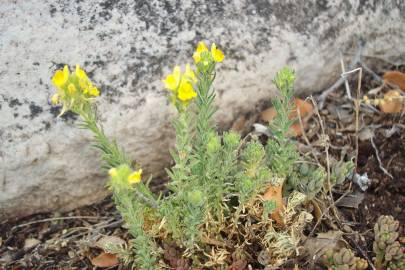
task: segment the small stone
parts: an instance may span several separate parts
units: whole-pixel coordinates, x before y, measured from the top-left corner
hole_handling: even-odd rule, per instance
[[[95,244],[95,247],[97,247],[106,251],[106,250],[109,245],[118,246],[125,246],[126,244],[125,240],[121,239],[120,237],[114,236],[104,236],[98,240]]]
[[[72,250],[68,251],[68,255],[70,259],[71,257],[71,259],[75,257],[76,255],[77,254],[73,251]]]
[[[28,250],[29,249],[30,249],[34,247],[41,243],[42,242],[37,239],[33,238],[27,238],[26,240],[25,238],[24,245],[24,249]]]

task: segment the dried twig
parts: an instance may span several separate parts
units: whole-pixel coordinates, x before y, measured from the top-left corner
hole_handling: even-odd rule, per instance
[[[392,180],[394,178],[383,166],[382,162],[379,156],[379,152],[377,147],[373,139],[373,137],[371,137],[370,140],[371,144],[374,149],[378,163],[379,163],[379,167],[384,173],[384,174],[388,175]]]
[[[342,78],[344,78],[344,82],[347,96],[350,98],[348,99],[352,99],[351,94],[350,87],[346,76],[343,76],[341,75]],[[340,62],[341,60],[341,64],[342,74],[344,74],[346,72],[344,63],[342,55],[341,54]]]
[[[315,113],[318,117],[322,133],[322,140],[324,144],[326,158],[327,172],[328,191],[329,193],[331,204],[329,208],[327,209],[331,208],[334,215],[336,219],[339,223],[341,223],[340,219],[337,213],[337,210],[335,204],[336,202],[333,201],[332,187],[331,182],[331,166],[330,161],[329,150],[330,144],[328,135],[326,135],[324,126],[323,121],[319,113],[318,106],[318,105],[312,96],[310,98],[313,104]]]
[[[333,195],[332,195],[330,178],[331,170],[330,166],[329,149],[329,137],[326,135],[323,123],[323,121],[319,113],[318,106],[318,105],[312,95],[310,98],[310,99],[312,102],[314,107],[314,111],[318,118],[322,133],[321,139],[324,145],[326,157],[327,169],[327,178],[330,196],[333,201]]]
[[[297,109],[298,119],[299,119],[300,127],[302,131],[302,136],[304,139],[308,147],[310,148],[311,152],[311,153],[318,164],[319,166],[320,164],[316,154],[315,153],[313,147],[310,142],[306,134],[304,126],[302,120],[301,116],[300,111],[301,110]]]
[[[398,67],[404,65],[405,65],[405,62],[394,62],[387,59],[379,56],[371,55],[362,54],[362,57],[367,58],[373,58],[379,60],[380,60],[389,64],[393,66]],[[347,55],[356,55],[353,53],[347,53]]]
[[[364,70],[372,75],[372,76],[375,80],[383,83],[384,81],[383,79],[367,66],[364,62],[360,61],[359,63]]]
[[[355,145],[355,149],[356,153],[355,158],[355,162],[354,162],[357,168],[358,153],[359,151],[359,135],[358,137],[359,129],[359,123],[360,103],[360,97],[361,93],[360,92],[361,88],[362,74],[362,69],[361,67],[342,73],[341,77],[345,77],[353,73],[357,72],[359,73],[358,77],[358,81],[356,99],[353,100],[355,104],[355,132],[356,136]]]
[[[48,218],[40,220],[38,220],[22,224],[14,226],[11,230],[27,226],[34,224],[48,222],[64,220],[77,219],[92,219],[96,220],[105,219],[108,217],[85,216],[70,216],[66,217],[60,217]]]
[[[369,258],[366,252],[364,252],[364,251],[358,244],[358,243],[351,238],[349,237],[350,242],[354,243],[354,245],[355,245],[357,249],[368,262],[368,263],[372,270],[377,270],[372,262]]]
[[[327,89],[321,92],[323,93],[318,97],[319,104],[319,108],[322,109],[326,100],[327,96],[336,90],[344,83],[345,83],[345,78],[340,77],[334,84]],[[364,48],[364,44],[361,40],[360,42],[359,40],[356,52],[349,66],[349,70],[351,70],[360,62],[363,48]]]
[[[356,149],[355,166],[357,167],[358,156],[359,152],[359,135],[358,137],[359,129],[359,122],[360,104],[360,98],[361,92],[360,94],[361,89],[362,77],[362,68],[360,68],[359,71],[358,81],[357,90],[356,101],[355,103],[356,109]]]
[[[308,238],[312,236],[313,236],[314,233],[316,229],[320,223],[322,219],[326,214],[332,207],[335,207],[336,203],[337,203],[343,199],[345,197],[351,192],[350,188],[335,201],[330,205],[328,207],[322,214],[319,218],[311,231],[308,236]]]

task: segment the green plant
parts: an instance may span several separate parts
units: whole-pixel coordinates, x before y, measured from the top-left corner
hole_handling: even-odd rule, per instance
[[[224,54],[213,43],[210,50],[200,41],[193,56],[195,63],[194,71],[188,63],[183,73],[178,65],[164,80],[172,104],[176,107],[178,113],[173,123],[176,135],[175,147],[171,152],[175,165],[166,171],[170,179],[167,187],[170,192],[165,196],[157,196],[150,191],[148,184],[141,181],[142,169],[131,160],[122,148],[113,140],[108,139],[97,119],[96,106],[93,101],[99,92],[92,84],[83,70],[79,66],[72,75],[68,68],[56,72],[53,81],[59,92],[52,98],[52,104],[62,104],[62,113],[69,110],[79,115],[82,120],[80,127],[90,130],[94,136],[94,146],[101,151],[104,168],[109,171],[108,187],[112,192],[114,201],[133,237],[131,244],[133,255],[126,249],[115,249],[128,264],[132,257],[138,269],[156,269],[162,251],[156,240],[175,245],[183,250],[189,260],[182,260],[182,265],[187,263],[202,264],[200,256],[207,258],[206,265],[223,267],[228,240],[241,251],[250,241],[255,241],[275,256],[279,262],[296,253],[304,226],[312,220],[312,216],[300,207],[307,198],[312,198],[324,185],[326,176],[324,168],[307,165],[300,157],[295,144],[287,135],[293,121],[288,118],[292,108],[293,87],[295,76],[291,69],[284,68],[276,74],[274,82],[280,93],[273,102],[278,114],[271,126],[273,135],[264,147],[255,135],[243,140],[234,132],[217,133],[212,118],[216,110],[214,105],[215,93],[212,87],[216,74],[216,65],[224,60]],[[284,188],[287,203],[285,207],[280,192],[277,199],[263,195],[269,187]],[[204,250],[212,244],[219,253],[210,255]],[[274,226],[273,213],[281,217],[282,222]]]
[[[366,260],[360,258],[355,256],[353,252],[349,249],[345,248],[342,248],[336,251],[332,250],[328,250],[324,256],[324,260],[325,266],[327,266],[329,270],[363,270],[367,268],[368,264]]]
[[[375,240],[373,244],[373,250],[376,255],[373,259],[375,264],[376,269],[402,269],[405,264],[405,256],[404,249],[398,240],[399,234],[398,230],[399,228],[399,222],[391,216],[380,216],[377,221],[374,227]]]

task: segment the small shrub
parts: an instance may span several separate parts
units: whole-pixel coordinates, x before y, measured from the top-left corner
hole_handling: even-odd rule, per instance
[[[274,83],[281,93],[272,101],[278,114],[271,126],[273,137],[268,140],[265,146],[254,136],[242,140],[239,134],[232,132],[218,133],[212,120],[216,109],[214,105],[215,93],[212,87],[216,74],[216,66],[224,60],[224,54],[213,43],[210,50],[200,41],[194,54],[195,68],[187,64],[183,73],[178,65],[163,81],[168,91],[169,99],[178,112],[173,124],[176,135],[176,143],[171,152],[175,165],[166,171],[170,179],[167,187],[170,191],[167,196],[157,196],[150,191],[148,184],[142,181],[142,170],[139,165],[135,165],[121,147],[113,140],[107,138],[97,120],[95,98],[100,93],[84,72],[78,65],[74,73],[70,73],[68,67],[56,72],[52,80],[58,91],[52,98],[52,103],[62,105],[62,114],[69,110],[79,115],[82,120],[80,127],[91,131],[94,135],[94,146],[101,151],[104,168],[109,171],[108,187],[112,192],[114,201],[124,220],[126,226],[133,237],[132,245],[134,257],[129,251],[115,250],[128,264],[134,259],[134,267],[141,269],[157,269],[162,255],[160,242],[176,246],[182,250],[189,263],[197,267],[204,265],[212,267],[225,267],[227,263],[223,256],[231,251],[238,253],[238,263],[243,265],[243,254],[253,241],[268,259],[265,263],[270,265],[281,264],[289,257],[297,254],[298,246],[303,229],[312,219],[312,215],[299,206],[311,199],[324,188],[326,175],[324,168],[307,164],[305,159],[299,155],[295,143],[287,136],[293,120],[288,119],[292,109],[293,88],[295,76],[291,68],[284,68],[277,73]],[[332,182],[339,182],[346,172],[338,171]],[[285,206],[281,193],[283,189],[286,200]],[[210,256],[209,246],[214,246]],[[275,195],[268,192],[275,191]]]

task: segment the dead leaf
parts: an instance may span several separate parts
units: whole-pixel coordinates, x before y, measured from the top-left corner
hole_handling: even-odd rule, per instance
[[[299,111],[303,124],[304,128],[306,128],[308,119],[312,116],[313,112],[313,105],[310,103],[298,98],[294,98],[294,106],[293,110],[289,115],[289,119],[296,119],[298,118],[298,114],[297,110]],[[276,117],[277,113],[274,107],[270,107],[262,112],[261,115],[261,119],[265,122],[271,122]],[[297,136],[298,136],[302,135],[302,131],[301,126],[299,122],[295,123],[291,126],[291,131],[292,135]]]
[[[104,268],[111,267],[115,266],[119,264],[119,261],[116,255],[110,253],[102,252],[101,254],[91,260],[92,265],[98,267]]]
[[[236,132],[241,133],[245,128],[245,127],[247,120],[245,116],[243,115],[236,119],[232,125],[231,130]]]
[[[372,129],[368,127],[363,127],[365,128],[362,128],[359,132],[358,136],[360,141],[367,141],[374,137],[374,133]]]
[[[96,242],[94,246],[98,248],[103,249],[105,252],[108,245],[121,246],[125,246],[126,244],[126,242],[122,239],[116,236],[103,236]]]
[[[405,73],[404,73],[397,71],[387,71],[383,76],[384,81],[395,85],[398,86],[401,90],[405,90]]]
[[[383,134],[385,138],[389,138],[394,135],[394,134],[399,133],[401,132],[400,128],[396,125],[394,125],[390,128],[392,129],[387,129],[383,130]]]
[[[312,261],[316,261],[324,255],[327,250],[333,250],[344,246],[343,236],[342,238],[343,232],[339,231],[329,231],[325,233],[319,233],[316,238],[307,238],[304,243],[304,247]]]
[[[266,191],[263,196],[263,201],[268,201],[272,200],[276,202],[276,206],[275,210],[271,213],[271,218],[275,220],[278,225],[285,225],[281,216],[282,210],[283,212],[285,208],[284,203],[282,197],[282,184],[281,184],[273,186],[274,185],[270,185]]]
[[[376,95],[383,89],[383,85],[380,86],[372,89],[367,92],[368,95]]]
[[[247,266],[247,262],[244,260],[238,260],[234,262],[226,269],[229,270],[244,270]]]
[[[387,113],[400,113],[403,109],[403,105],[402,100],[398,98],[402,94],[397,90],[389,90],[384,96],[384,102],[380,102],[379,107],[382,112]]]
[[[364,193],[358,192],[354,192],[352,193],[347,195],[339,200],[336,204],[336,206],[341,207],[353,208],[357,209],[364,199],[365,196]]]
[[[315,217],[315,219],[317,222],[321,219],[322,215],[322,211],[318,203],[314,200],[310,200],[309,204],[310,203],[312,205],[313,209],[313,213]]]

